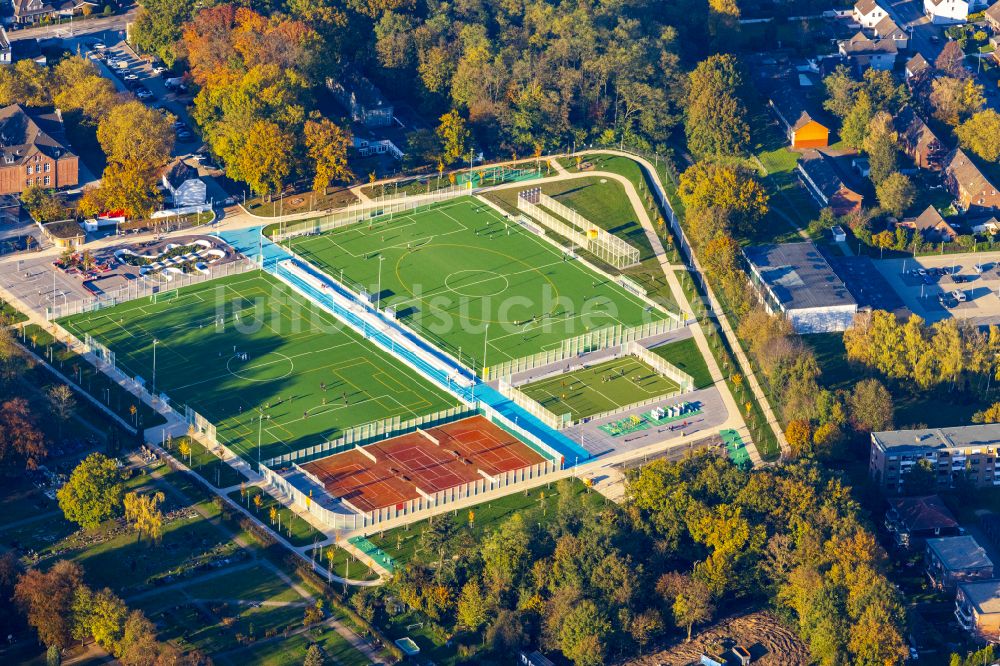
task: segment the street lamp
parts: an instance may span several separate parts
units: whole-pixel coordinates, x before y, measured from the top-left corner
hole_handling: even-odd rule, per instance
[[[158,341],[155,337],[153,340],[153,358],[152,381],[152,392],[155,399],[156,393],[156,348]]]
[[[258,474],[261,469],[261,441],[262,425],[263,413],[259,411],[258,426]]]
[[[384,256],[380,254],[379,258],[378,275],[378,283],[376,297],[376,311],[379,311],[381,298],[381,278],[382,264],[384,260]]]

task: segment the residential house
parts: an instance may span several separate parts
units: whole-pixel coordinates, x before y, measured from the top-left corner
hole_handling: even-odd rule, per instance
[[[995,34],[1000,33],[1000,3],[994,3],[984,12],[985,20],[991,30]]]
[[[375,85],[365,77],[359,75],[349,78],[344,84],[327,77],[326,86],[342,106],[350,112],[353,122],[360,123],[367,127],[384,127],[392,125],[394,116],[394,108]]]
[[[908,549],[923,548],[927,538],[955,536],[962,534],[962,530],[954,516],[937,494],[928,496],[888,498],[888,508],[885,518],[885,527],[892,536],[896,545],[901,548]]]
[[[908,44],[909,34],[898,26],[889,16],[886,16],[875,25],[873,29],[875,37],[881,40],[889,40],[893,41],[898,50],[904,50],[908,48]]]
[[[962,627],[978,640],[993,643],[1000,642],[1000,580],[977,581],[957,585],[955,616]]]
[[[852,39],[838,42],[839,54],[847,58],[858,75],[868,68],[889,71],[893,69],[898,53],[898,49],[895,42],[891,39],[871,39],[859,31]]]
[[[907,156],[911,158],[918,168],[939,171],[943,169],[948,153],[947,149],[930,128],[920,117],[912,106],[907,106],[901,110],[894,120],[894,125],[898,134],[900,147]]]
[[[931,538],[926,540],[926,571],[934,587],[945,590],[953,590],[957,584],[971,581],[991,579],[993,575],[993,563],[973,536],[963,535],[940,538]]]
[[[825,147],[829,145],[829,128],[814,118],[814,114],[810,112],[800,90],[796,86],[784,85],[777,88],[771,95],[769,101],[770,105],[785,128],[792,149]]]
[[[85,6],[89,6],[91,11],[99,7],[98,2],[90,0],[12,0],[13,6],[14,22],[22,24],[33,24],[47,18],[66,17],[82,13]]]
[[[920,461],[925,460],[931,465],[939,488],[950,488],[959,476],[978,488],[1000,486],[1000,469],[995,465],[1000,445],[1000,423],[952,427],[872,432],[869,471],[871,478],[882,488],[890,492],[903,491],[906,476],[910,469]]]
[[[970,3],[966,0],[924,0],[924,13],[935,24],[962,24],[967,22],[968,17],[970,10]]]
[[[995,186],[982,172],[969,156],[960,149],[955,149],[945,161],[945,182],[948,189],[956,198],[959,206],[967,212],[978,213],[986,213],[1000,208],[1000,193]]]
[[[797,165],[798,175],[821,208],[830,207],[837,216],[848,214],[860,210],[863,202],[863,196],[845,184],[831,158],[819,151],[813,149],[805,152]]]
[[[174,208],[182,208],[202,206],[207,203],[207,184],[199,178],[196,169],[186,164],[181,158],[177,158],[167,166],[161,178],[163,187],[170,195],[171,203]]]
[[[0,194],[20,193],[31,184],[51,188],[71,187],[78,184],[78,158],[70,149],[66,141],[61,114],[58,109],[54,110],[27,109],[19,104],[12,104],[0,109]]]
[[[874,0],[860,0],[854,6],[852,16],[855,22],[868,29],[874,28],[882,19],[887,17],[888,13]]]
[[[906,62],[904,70],[904,76],[907,82],[911,85],[932,71],[932,67],[927,61],[922,54],[918,53],[911,58]]]
[[[929,205],[919,216],[912,218],[906,218],[896,223],[898,227],[909,229],[920,234],[925,241],[933,243],[954,241],[959,234],[940,214],[933,205]]]

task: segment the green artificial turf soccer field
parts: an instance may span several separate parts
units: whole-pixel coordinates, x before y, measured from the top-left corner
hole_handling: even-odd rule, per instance
[[[626,356],[519,387],[521,391],[557,415],[569,413],[574,421],[679,390],[679,384],[658,373],[643,361],[633,356]]]
[[[484,344],[487,340],[486,366],[558,347],[561,340],[618,324],[628,327],[665,317],[660,311],[649,311],[645,302],[574,260],[568,260],[562,251],[470,196],[368,223],[362,222],[315,236],[301,236],[285,242],[299,255],[348,285],[375,295],[381,285],[380,306],[395,306],[399,318],[454,355],[461,351],[464,362],[474,359],[476,369],[483,366]]]
[[[86,332],[115,352],[118,367],[132,376],[141,376],[152,386],[153,342],[156,338],[156,391],[165,393],[181,411],[185,403],[217,426],[217,437],[249,461],[257,458],[259,407],[265,414],[261,427],[261,458],[268,458],[332,439],[349,427],[388,417],[410,418],[452,406],[454,400],[279,281],[264,273],[250,273],[195,285],[173,292],[177,298],[139,299],[104,310],[71,316],[59,322],[82,340]]]

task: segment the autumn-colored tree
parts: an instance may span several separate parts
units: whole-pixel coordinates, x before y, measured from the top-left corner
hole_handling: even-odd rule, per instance
[[[159,507],[165,498],[163,492],[147,493],[141,493],[136,490],[125,495],[123,504],[126,522],[136,531],[137,541],[141,541],[144,533],[150,541],[154,543],[158,542],[162,536],[163,514]]]
[[[190,442],[187,438],[184,438],[179,441],[178,446],[178,451],[179,455],[183,458],[187,458],[189,466],[191,464],[192,450]]]
[[[970,78],[971,74],[965,66],[965,54],[960,44],[956,41],[949,40],[945,44],[935,61],[935,68],[947,76],[962,79]]]
[[[100,453],[92,453],[77,465],[64,486],[57,492],[58,502],[67,520],[77,523],[86,529],[91,529],[121,512],[124,485],[116,462]]]
[[[729,212],[737,227],[746,227],[751,225],[768,212],[768,195],[764,187],[750,170],[727,164],[703,161],[695,163],[681,175],[678,193],[687,209],[717,209]]]
[[[891,394],[877,379],[866,379],[858,382],[848,398],[851,419],[856,428],[861,431],[866,432],[885,430],[891,427],[893,422],[894,407]]]
[[[81,586],[83,577],[83,570],[77,563],[59,559],[46,573],[38,569],[30,569],[20,579],[15,587],[14,600],[27,618],[28,622],[37,631],[40,642],[48,646],[66,647],[71,643],[74,620],[72,608],[77,588]]]
[[[972,419],[973,423],[987,424],[996,423],[1000,423],[1000,402],[995,402],[984,410],[979,411],[973,414]]]
[[[122,210],[127,217],[134,218],[148,217],[162,202],[162,195],[158,187],[155,172],[147,171],[145,165],[135,162],[110,162],[105,168],[99,189],[85,195],[78,204],[79,209],[97,214],[111,210]]]
[[[708,587],[702,582],[688,575],[677,572],[670,572],[662,575],[657,582],[656,590],[670,606],[676,626],[686,630],[687,636],[687,642],[691,640],[693,626],[711,620],[715,610]]]
[[[72,605],[72,611],[74,623],[73,636],[79,640],[93,639],[100,646],[112,654],[119,654],[124,627],[129,612],[123,601],[108,588],[95,592],[85,585],[81,585],[76,588]]]
[[[814,430],[813,437],[814,451],[819,458],[824,459],[834,458],[838,456],[840,448],[844,441],[844,436],[839,426],[833,422],[825,422]]]
[[[19,464],[25,464],[28,469],[34,469],[48,453],[44,437],[38,426],[28,402],[22,398],[13,398],[0,405],[0,466],[9,467]]]
[[[469,581],[463,586],[457,606],[457,620],[460,625],[472,631],[476,631],[487,622],[489,606],[478,581],[473,579]]]
[[[50,388],[47,395],[51,412],[59,424],[59,434],[60,440],[62,435],[62,429],[67,422],[73,417],[76,406],[76,400],[72,390],[67,384],[58,384]]]
[[[276,124],[268,121],[256,121],[251,126],[244,144],[237,157],[236,164],[241,178],[248,183],[254,192],[261,195],[274,193],[281,190],[291,170],[293,141],[291,136]]]
[[[1000,157],[1000,115],[993,109],[986,109],[972,115],[969,119],[957,126],[955,130],[956,135],[962,147],[974,153],[985,160],[995,163]]]
[[[355,176],[348,166],[347,156],[352,143],[348,133],[326,118],[306,121],[304,128],[304,140],[308,156],[313,161],[314,169],[313,190],[325,192],[333,181],[349,181]]]
[[[861,149],[868,134],[870,124],[874,116],[875,111],[868,93],[862,90],[856,97],[855,103],[843,121],[840,133],[842,139],[850,146],[857,149]]]
[[[934,116],[942,122],[955,126],[972,116],[984,108],[985,104],[984,89],[972,79],[965,80],[946,76],[933,79],[931,86],[930,101],[934,111]]]
[[[31,185],[25,189],[21,196],[21,202],[34,221],[43,223],[66,219],[67,215],[66,209],[62,199],[54,190],[37,185]]]
[[[606,648],[606,639],[611,630],[611,625],[593,601],[587,599],[574,606],[564,618],[559,633],[559,646],[564,655],[577,666],[599,666],[604,663],[604,655]]]
[[[785,430],[785,435],[794,455],[798,456],[807,454],[811,451],[812,435],[812,430],[810,425],[806,420],[796,419],[789,422]]]
[[[172,127],[174,116],[164,114],[138,101],[131,101],[114,107],[98,126],[97,137],[106,155],[109,162],[132,165],[143,172],[152,172],[166,164],[170,157],[174,141],[174,133]]]
[[[436,132],[442,144],[442,150],[441,161],[446,164],[451,164],[463,157],[467,152],[466,144],[471,134],[467,128],[465,121],[457,111],[453,110],[439,117],[440,123]]]

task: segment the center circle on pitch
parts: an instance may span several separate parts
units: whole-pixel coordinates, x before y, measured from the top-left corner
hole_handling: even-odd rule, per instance
[[[506,276],[493,271],[478,269],[464,269],[450,273],[445,279],[444,283],[446,288],[459,295],[469,297],[487,297],[499,295],[508,289],[510,285]]]
[[[247,361],[239,359],[240,351],[227,360],[227,370],[233,375],[246,381],[257,382],[268,382],[282,379],[291,375],[294,370],[294,364],[291,358],[281,353],[273,352],[257,357],[250,354]]]

